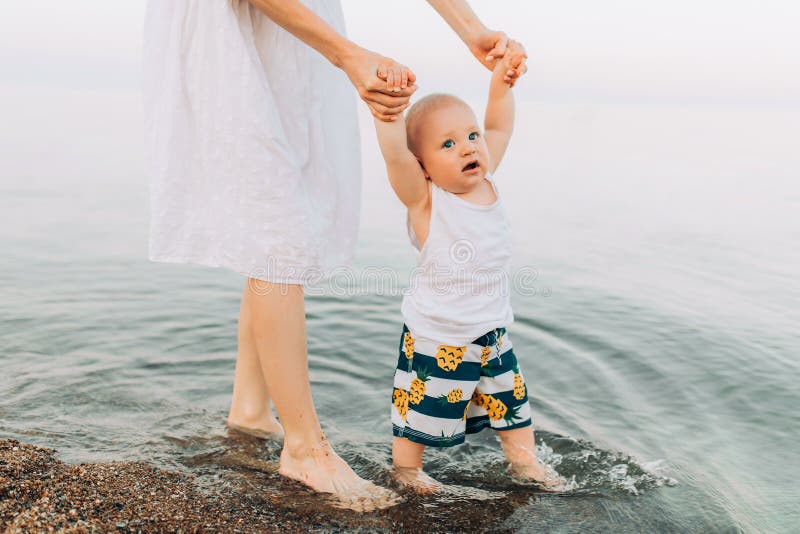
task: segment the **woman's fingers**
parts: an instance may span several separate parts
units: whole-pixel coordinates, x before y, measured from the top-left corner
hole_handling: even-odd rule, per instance
[[[389,120],[394,116],[399,116],[410,104],[409,97],[393,96],[389,96],[379,92],[371,92],[362,97],[367,104],[374,116],[382,120]]]
[[[363,55],[355,61],[348,63],[344,68],[360,97],[369,107],[372,114],[382,120],[391,120],[398,117],[408,107],[410,97],[417,89],[415,84],[416,76],[409,68],[393,60],[365,50]]]
[[[378,114],[382,116],[394,115],[398,115],[404,111],[408,107],[408,103],[393,107],[389,107],[379,104],[370,103],[369,107],[373,112]]]
[[[372,90],[368,89],[366,90],[360,95],[362,99],[368,102],[374,102],[387,107],[395,107],[407,102],[416,89],[416,86],[410,86],[397,92],[387,92],[384,85],[381,83],[381,87]]]
[[[493,47],[488,53],[486,57],[487,62],[504,56],[506,52],[508,42],[508,38],[505,33],[501,32],[494,32],[491,37],[494,39]]]
[[[408,107],[409,103],[408,101],[404,102],[391,106],[384,105],[376,102],[368,101],[369,108],[382,115],[395,115],[400,113]]]
[[[379,105],[377,106],[370,105],[369,108],[373,116],[381,120],[389,122],[402,118],[401,112],[407,108],[409,104],[405,104],[394,108],[388,108]]]

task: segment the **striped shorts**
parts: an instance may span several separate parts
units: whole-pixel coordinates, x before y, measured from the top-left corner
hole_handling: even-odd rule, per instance
[[[526,385],[505,328],[496,329],[463,346],[450,346],[420,337],[415,338],[405,324],[400,343],[392,397],[392,411],[393,435],[429,446],[448,447],[463,443],[467,433],[476,433],[487,427],[500,431],[532,425]]]

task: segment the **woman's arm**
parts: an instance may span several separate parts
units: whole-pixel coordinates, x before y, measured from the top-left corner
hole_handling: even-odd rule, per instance
[[[345,57],[352,54],[355,45],[342,36],[315,13],[297,0],[248,0],[256,7],[276,23],[319,52],[335,66],[342,68]]]
[[[495,59],[505,56],[508,38],[503,32],[490,30],[483,24],[465,0],[428,0],[429,4],[433,7],[468,47],[477,60],[490,70],[494,69]],[[524,73],[522,65],[515,65],[511,70],[515,71],[508,77],[512,82]]]
[[[382,120],[386,120],[402,111],[407,106],[410,95],[417,89],[414,85],[415,76],[409,69],[392,60],[365,49],[342,36],[319,16],[297,0],[248,0],[257,8],[277,24],[319,52],[334,65],[345,72],[363,100],[367,103],[374,116]],[[383,80],[378,77],[379,71],[385,75]]]

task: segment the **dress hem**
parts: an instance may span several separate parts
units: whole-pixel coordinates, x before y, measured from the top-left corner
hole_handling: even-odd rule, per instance
[[[214,268],[223,268],[229,270],[246,277],[251,278],[270,283],[286,284],[306,286],[310,284],[309,280],[304,280],[296,278],[278,278],[262,276],[256,276],[251,272],[247,272],[226,262],[219,262],[206,259],[164,256],[151,254],[148,260],[158,263],[181,264],[197,265]]]

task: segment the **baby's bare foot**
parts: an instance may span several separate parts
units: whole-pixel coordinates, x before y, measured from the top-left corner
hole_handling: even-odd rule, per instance
[[[420,494],[428,494],[436,492],[442,489],[443,485],[431,477],[420,468],[416,467],[402,467],[394,466],[392,470],[392,476],[399,484],[412,490]]]
[[[513,479],[518,482],[525,484],[529,484],[533,483],[538,487],[546,491],[556,492],[565,490],[567,485],[567,480],[556,472],[551,466],[543,464],[537,460],[536,462],[530,464],[520,465],[510,465],[510,471]]]
[[[337,507],[366,512],[390,507],[400,502],[400,497],[390,490],[378,486],[359,477],[333,450],[324,439],[320,446],[291,451],[284,446],[280,459],[279,473],[286,477],[300,482],[318,492],[332,494],[335,500],[332,504]]]

